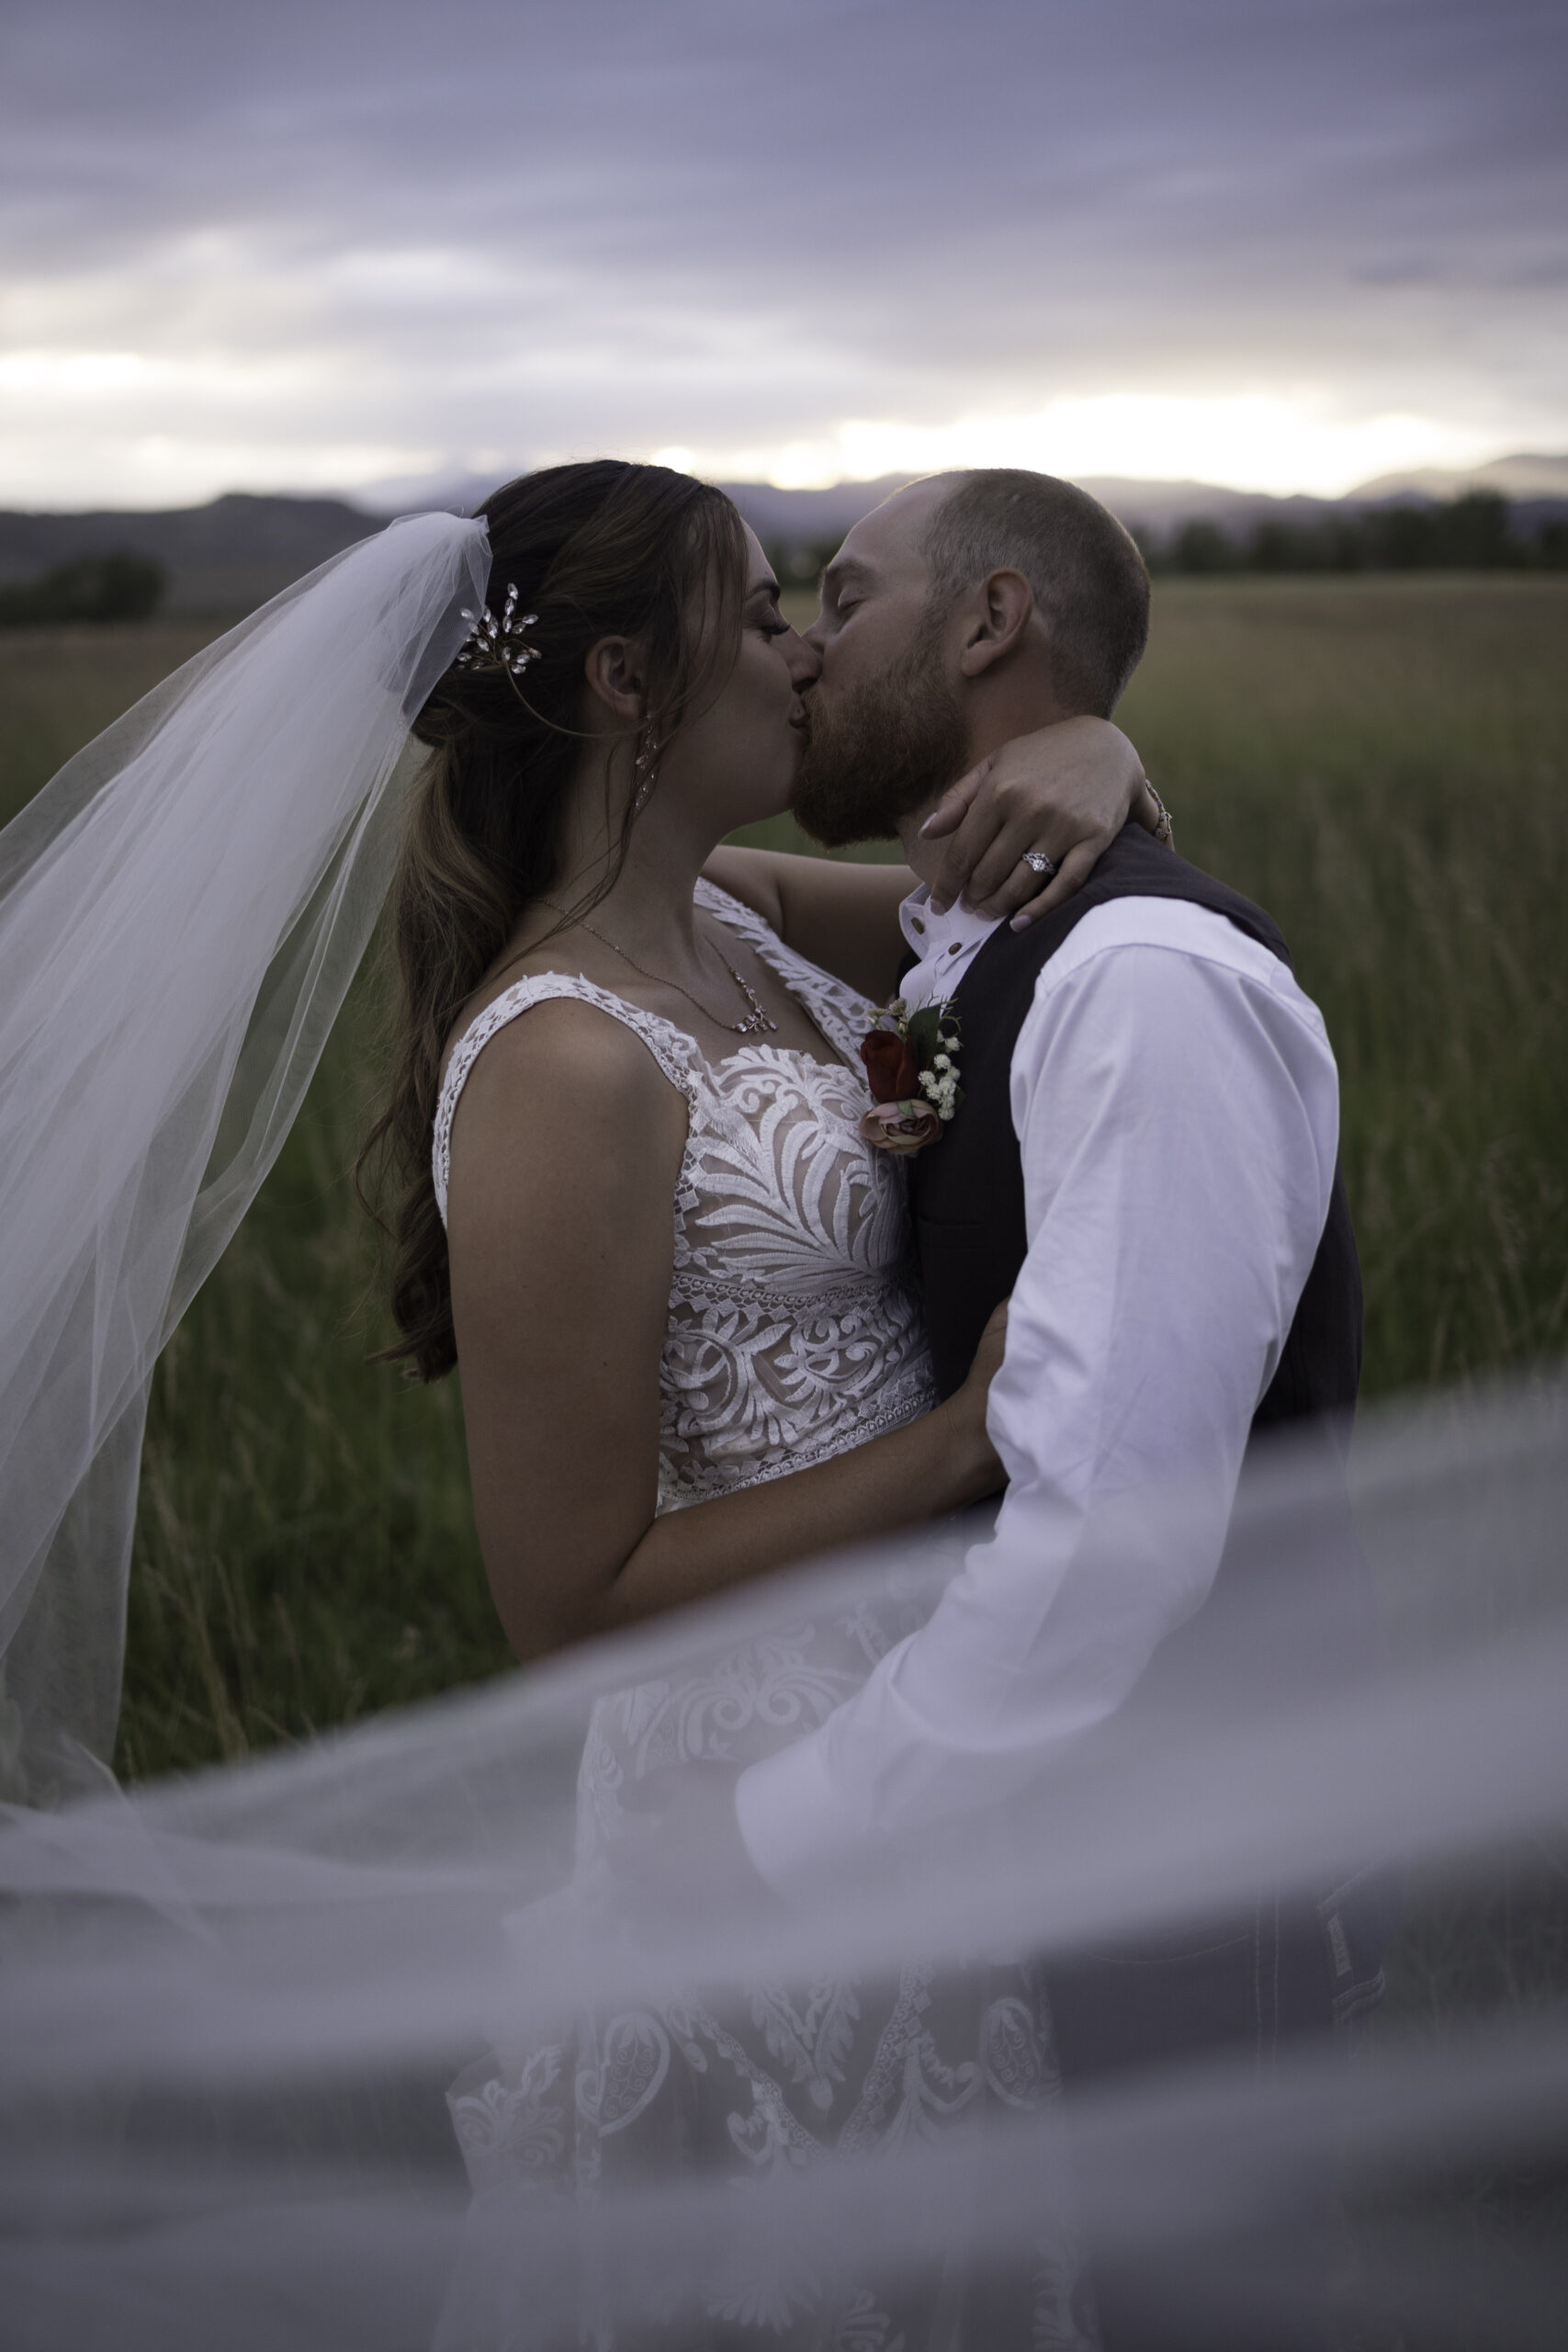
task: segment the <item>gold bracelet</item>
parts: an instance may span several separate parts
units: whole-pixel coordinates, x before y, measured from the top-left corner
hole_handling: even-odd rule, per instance
[[[1173,838],[1173,819],[1151,780],[1145,775],[1144,787],[1153,800],[1158,814],[1158,820],[1154,831],[1154,837],[1164,845],[1171,845]]]

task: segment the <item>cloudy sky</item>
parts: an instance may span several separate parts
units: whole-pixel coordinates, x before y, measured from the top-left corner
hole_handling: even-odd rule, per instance
[[[556,455],[669,452],[713,475],[804,483],[967,460],[1335,491],[1392,468],[1568,447],[1568,193],[1562,131],[1568,16],[1560,0],[7,0],[0,67],[5,229],[0,253],[0,503],[27,506],[186,503],[227,488],[344,489],[453,468],[500,474]]]

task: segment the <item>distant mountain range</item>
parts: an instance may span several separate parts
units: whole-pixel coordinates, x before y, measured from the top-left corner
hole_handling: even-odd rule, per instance
[[[1081,484],[1127,520],[1147,519],[1152,527],[1198,517],[1312,514],[1337,506],[1400,498],[1447,500],[1472,490],[1494,491],[1513,500],[1568,499],[1568,455],[1526,455],[1503,458],[1465,473],[1433,469],[1380,477],[1335,500],[1306,497],[1284,499],[1190,481],[1151,481],[1124,477],[1084,477]],[[845,482],[823,489],[786,490],[756,483],[723,483],[761,537],[807,540],[845,531],[866,511],[913,476],[891,474],[872,481]],[[367,486],[356,493],[356,503],[385,515],[431,507],[469,512],[495,485],[495,478],[461,471],[391,478]]]
[[[1375,478],[1352,494],[1357,500],[1371,503],[1405,495],[1442,501],[1474,491],[1491,491],[1515,501],[1568,500],[1568,456],[1524,455],[1502,458],[1467,472],[1428,469]]]
[[[164,568],[170,584],[163,611],[175,616],[235,615],[251,610],[344,548],[381,528],[385,518],[341,500],[232,493],[201,507],[158,512],[0,513],[0,582],[29,578],[58,566],[120,550],[152,559]]]
[[[378,530],[392,513],[432,510],[468,511],[494,485],[491,478],[446,474],[375,484],[350,500],[230,493],[202,507],[158,512],[0,513],[0,582],[28,579],[61,565],[122,549],[162,564],[170,580],[165,611],[174,616],[229,615],[247,611],[341,550]],[[1199,482],[1087,477],[1082,484],[1132,527],[1161,537],[1192,519],[1209,519],[1238,536],[1267,518],[1305,524],[1348,509],[1400,502],[1437,503],[1472,491],[1491,491],[1514,501],[1521,522],[1533,530],[1548,516],[1568,517],[1568,456],[1518,454],[1464,473],[1432,469],[1378,478],[1339,500],[1271,497]],[[894,475],[814,490],[785,490],[764,484],[725,484],[760,537],[781,549],[814,549],[839,537],[909,476]]]

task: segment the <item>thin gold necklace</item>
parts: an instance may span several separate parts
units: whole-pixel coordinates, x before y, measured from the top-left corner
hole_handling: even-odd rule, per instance
[[[768,1013],[745,977],[715,948],[750,1008],[747,1016],[738,1023],[724,1023],[685,988],[669,977],[651,972],[583,915],[571,916],[556,902],[547,899],[541,901],[601,941],[635,970],[656,984],[674,989],[716,1026],[739,1035],[776,1033],[778,1025]]]

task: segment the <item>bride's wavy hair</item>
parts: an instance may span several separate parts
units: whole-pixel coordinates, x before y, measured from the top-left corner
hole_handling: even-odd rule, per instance
[[[499,615],[513,584],[538,656],[520,674],[454,664],[436,684],[412,730],[433,752],[415,786],[393,894],[392,941],[401,984],[389,1098],[357,1159],[358,1191],[391,1243],[390,1306],[402,1338],[372,1361],[407,1360],[413,1374],[428,1383],[457,1364],[446,1234],[434,1195],[430,1157],[444,1052],[463,1009],[495,965],[525,908],[558,884],[563,816],[582,761],[585,655],[601,637],[633,638],[644,653],[645,707],[632,734],[650,729],[664,752],[696,707],[721,685],[738,648],[746,566],[741,518],[723,492],[661,467],[603,460],[549,468],[505,485],[476,510],[488,523],[492,560],[486,603]],[[604,873],[572,911],[585,913],[612,888],[624,862],[636,808],[628,803]]]

